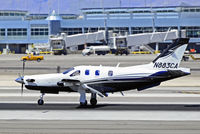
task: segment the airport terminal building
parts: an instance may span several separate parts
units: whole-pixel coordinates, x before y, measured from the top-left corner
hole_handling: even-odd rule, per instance
[[[154,29],[159,32],[166,31],[170,28],[171,29],[186,30],[186,36],[191,38],[189,48],[193,48],[200,52],[200,6],[170,6],[166,7],[127,7],[105,8],[87,8],[81,9],[81,15],[71,14],[61,14],[57,15],[54,11],[51,15],[45,14],[32,14],[26,11],[4,10],[0,10],[0,51],[6,48],[17,53],[24,53],[28,46],[38,43],[49,43],[49,35],[55,35],[59,34],[63,32],[69,35],[87,32],[92,32],[104,29],[106,29],[122,35],[144,33],[149,32],[153,32],[153,28]]]

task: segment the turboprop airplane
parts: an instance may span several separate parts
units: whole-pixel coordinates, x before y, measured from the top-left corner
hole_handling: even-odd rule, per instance
[[[67,92],[76,92],[80,93],[80,106],[87,106],[86,93],[90,93],[91,97],[90,102],[93,107],[97,104],[97,94],[101,97],[107,97],[109,93],[120,92],[128,90],[136,89],[139,91],[147,89],[156,86],[160,85],[161,82],[191,74],[189,68],[180,68],[179,66],[185,50],[189,41],[189,38],[178,38],[171,44],[157,57],[149,64],[133,66],[125,67],[120,67],[117,65],[116,67],[102,66],[78,66],[71,68],[67,70],[62,73],[52,74],[47,74],[35,75],[23,76],[16,79],[16,83],[17,82],[22,84],[22,93],[23,91],[23,85],[30,90],[37,90],[42,93],[40,98],[38,101],[39,106],[44,104],[43,97],[45,93],[55,93],[57,94],[62,91]]]

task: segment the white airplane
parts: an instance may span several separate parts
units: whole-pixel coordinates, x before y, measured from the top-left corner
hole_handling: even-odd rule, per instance
[[[69,69],[62,73],[52,74],[31,75],[27,76],[23,76],[16,79],[16,83],[17,82],[22,84],[22,92],[23,90],[23,85],[30,90],[39,90],[42,94],[38,102],[39,106],[44,104],[43,97],[45,93],[55,93],[57,94],[62,91],[67,92],[76,92],[80,93],[80,106],[87,106],[86,93],[90,93],[91,97],[90,102],[93,107],[97,104],[97,94],[101,97],[107,96],[107,93],[120,92],[128,90],[136,89],[139,91],[156,86],[160,85],[161,82],[191,74],[189,68],[180,68],[179,65],[187,46],[189,39],[187,38],[178,38],[171,44],[154,60],[149,64],[133,66],[125,67],[120,67],[117,65],[116,67],[104,66],[77,66]]]

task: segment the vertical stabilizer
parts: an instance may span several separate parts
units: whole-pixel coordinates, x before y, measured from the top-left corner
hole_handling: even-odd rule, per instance
[[[175,40],[174,41],[174,42],[167,47],[154,61],[153,59],[153,68],[161,68],[170,69],[174,69],[178,68],[182,59],[184,53],[187,47],[189,40],[189,38],[179,38]]]

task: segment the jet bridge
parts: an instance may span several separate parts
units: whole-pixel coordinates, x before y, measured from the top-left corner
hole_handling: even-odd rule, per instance
[[[54,51],[54,54],[58,54],[58,55],[62,54],[66,54],[67,53],[66,49],[70,47],[76,47],[76,46],[88,43],[95,43],[97,41],[105,40],[105,31],[98,31],[96,32],[90,33],[86,33],[71,35],[66,35],[65,33],[61,33],[61,35],[57,36],[51,36],[50,39],[50,43],[52,51]]]
[[[127,45],[130,47],[134,47],[141,46],[152,53],[155,51],[149,46],[148,45],[148,44],[153,43],[164,42],[168,40],[173,40],[177,38],[179,38],[179,31],[177,30],[169,30],[171,31],[164,32],[160,32],[146,33],[130,35],[127,36]],[[181,31],[181,36],[183,37],[187,36],[186,35],[185,31]]]
[[[99,32],[90,33],[78,34],[74,35],[66,36],[65,40],[67,45],[67,47],[75,46],[88,43],[95,43],[96,41],[105,40],[105,32],[103,31],[97,31]]]

